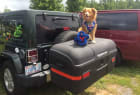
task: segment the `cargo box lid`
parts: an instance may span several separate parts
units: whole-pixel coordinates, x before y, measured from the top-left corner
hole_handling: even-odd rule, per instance
[[[96,57],[101,57],[106,55],[110,52],[108,51],[115,50],[116,50],[116,46],[114,42],[112,40],[100,38],[96,38],[95,41],[96,39],[96,44],[90,43],[85,46],[79,46],[75,44],[73,40],[66,42],[58,44],[55,44],[51,49],[51,51],[54,51],[63,55],[68,58],[68,59],[72,61],[73,65],[78,65],[83,63],[84,62],[85,62],[96,59]]]

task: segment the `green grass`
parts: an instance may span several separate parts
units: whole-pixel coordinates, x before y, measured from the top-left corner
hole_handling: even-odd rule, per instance
[[[117,85],[123,87],[130,88],[133,92],[134,95],[139,95],[140,91],[140,62],[129,62],[125,63],[125,64],[115,68],[114,69],[112,72],[102,78],[92,85],[87,89],[83,92],[78,95],[96,95],[96,91],[103,90],[110,92],[114,95],[115,95],[116,92],[110,89],[112,88],[109,88],[109,85]],[[29,95],[75,95],[71,93],[72,92],[66,91],[58,87],[54,84],[49,84],[45,86],[43,86],[40,88],[33,88],[29,90]],[[5,92],[2,86],[2,82],[0,80],[0,95],[5,95]],[[136,83],[132,83],[132,80],[134,79]],[[117,89],[116,87],[115,91]],[[106,93],[105,95],[107,95]]]
[[[97,82],[91,86],[98,88],[99,89],[107,89],[105,90],[109,89],[107,88],[108,86],[106,85],[113,85],[111,84],[119,85],[124,87],[131,88],[133,92],[134,95],[139,95],[140,93],[140,62],[127,62],[127,63],[122,65],[122,66],[115,68],[112,72],[105,76]],[[136,83],[132,83],[132,80],[134,79]]]

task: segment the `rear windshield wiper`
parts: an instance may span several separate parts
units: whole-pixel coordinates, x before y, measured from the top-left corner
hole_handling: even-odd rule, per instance
[[[46,13],[42,13],[42,17],[45,22],[46,20],[46,16],[47,14]]]
[[[68,20],[68,19],[60,17],[55,17],[52,19],[53,21],[58,20]]]

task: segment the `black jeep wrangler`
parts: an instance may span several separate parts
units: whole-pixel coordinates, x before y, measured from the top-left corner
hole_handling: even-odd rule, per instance
[[[112,70],[113,66],[114,66],[116,50],[116,46],[112,40],[103,39],[99,38],[96,38],[96,44],[89,44],[85,46],[81,47],[75,44],[73,40],[77,33],[76,31],[80,25],[79,24],[79,18],[77,14],[73,13],[56,12],[39,10],[24,10],[22,11],[18,11],[0,14],[0,69],[2,72],[1,77],[2,75],[4,87],[8,95],[19,95],[23,94],[26,87],[31,87],[41,85],[51,81],[64,88],[69,90],[73,92],[79,92],[83,90],[103,76]]]

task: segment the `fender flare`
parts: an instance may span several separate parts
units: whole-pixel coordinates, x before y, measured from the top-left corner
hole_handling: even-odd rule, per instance
[[[2,52],[0,56],[2,59],[8,60],[8,59],[12,61],[13,63],[14,68],[15,67],[17,73],[22,73],[23,71],[23,66],[18,54],[17,54],[10,52]]]

